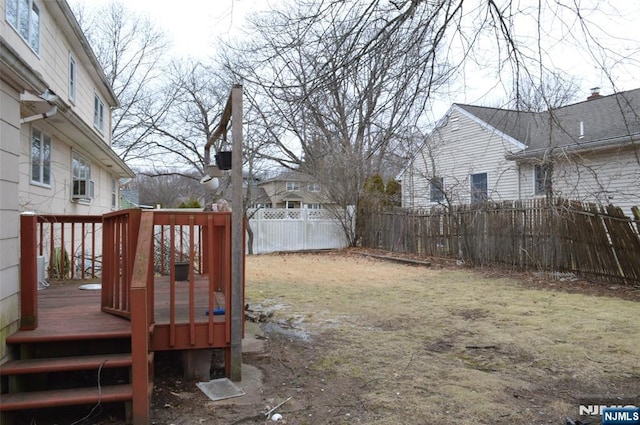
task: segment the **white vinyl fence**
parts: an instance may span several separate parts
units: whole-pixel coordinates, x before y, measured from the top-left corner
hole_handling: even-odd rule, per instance
[[[304,209],[259,209],[249,221],[254,236],[253,247],[253,253],[258,254],[274,252],[345,248],[349,245],[339,220],[335,219],[333,215],[326,210]],[[353,217],[353,211],[349,216]]]

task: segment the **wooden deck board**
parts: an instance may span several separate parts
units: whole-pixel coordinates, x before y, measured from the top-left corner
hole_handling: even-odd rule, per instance
[[[155,317],[156,325],[170,324],[170,285],[168,277],[157,277],[155,281]],[[196,276],[195,281],[195,310],[194,314],[196,322],[203,323],[208,322],[208,315],[205,313],[209,310],[208,289],[208,280],[207,276]],[[189,319],[189,282],[176,282],[176,323],[188,323]],[[219,292],[215,292],[214,309],[224,307],[225,303],[225,298],[223,293]],[[224,322],[226,315],[214,315],[214,322]]]
[[[30,374],[48,372],[52,370],[59,372],[66,371],[105,368],[115,368],[130,367],[132,362],[131,355],[126,353],[118,353],[116,354],[109,354],[85,356],[25,359],[18,361],[14,360],[4,363],[0,369],[0,375],[7,375]]]
[[[38,291],[38,328],[30,331],[18,331],[7,338],[7,343],[17,344],[18,343],[44,341],[64,341],[85,339],[89,335],[95,339],[126,338],[131,335],[130,325],[128,321],[101,311],[100,290],[82,290],[78,288],[86,282],[79,281],[77,282],[69,282],[53,283],[46,289]]]
[[[54,407],[95,403],[99,401],[103,403],[132,400],[132,386],[127,384],[125,385],[118,385],[104,386],[99,389],[94,387],[79,388],[62,390],[55,390],[36,392],[27,392],[21,393],[3,394],[2,398],[3,404],[2,409],[5,411],[31,409],[35,408]]]
[[[96,339],[129,338],[131,334],[130,322],[126,319],[101,311],[101,291],[78,289],[87,281],[53,282],[50,287],[38,292],[38,328],[34,330],[19,331],[7,337],[7,343],[14,344],[43,341],[47,342],[81,340],[89,338]],[[170,313],[169,304],[169,278],[160,276],[155,282],[155,316],[156,326],[164,326],[169,324]],[[206,276],[196,276],[196,299],[194,316],[197,323],[207,323],[209,318],[206,312],[208,308],[208,281]],[[176,287],[176,323],[189,323],[189,294],[187,282],[177,282]],[[214,308],[225,306],[224,294],[217,292],[215,296]],[[214,323],[224,323],[226,315],[214,315]]]

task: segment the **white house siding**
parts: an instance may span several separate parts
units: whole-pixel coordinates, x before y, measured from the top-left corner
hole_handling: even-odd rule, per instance
[[[66,134],[69,124],[61,125],[63,111],[59,109],[58,113],[50,118],[37,120],[23,125],[20,131],[19,201],[20,209],[44,213],[85,214],[100,214],[111,210],[111,180],[118,177],[104,168],[98,159],[89,154],[88,149],[91,144],[102,142],[110,146],[110,107],[115,102],[76,36],[70,29],[58,4],[36,0],[40,13],[40,47],[37,55],[5,20],[5,1],[0,1],[1,14],[0,31],[7,42],[25,62],[69,108],[68,115],[76,115],[85,122],[91,134],[78,133],[74,136]],[[31,131],[34,126],[52,137],[51,178],[51,187],[47,188],[31,184],[30,167],[30,149]],[[95,198],[89,202],[71,202],[72,179],[71,162],[73,150],[91,162]],[[93,127],[94,113],[94,97],[96,92],[105,104],[104,131],[100,132]],[[69,100],[69,53],[76,59],[76,97],[74,103]]]
[[[623,209],[626,215],[631,215],[631,206],[640,206],[640,159],[630,147],[620,150],[611,150],[579,155],[574,154],[554,163],[554,174],[552,184],[554,196],[604,205],[612,204]],[[521,164],[521,188],[523,197],[529,197],[533,195],[533,164]]]
[[[442,177],[445,191],[453,203],[470,203],[469,175],[479,173],[487,173],[488,198],[497,201],[518,198],[518,172],[516,164],[505,159],[505,153],[518,150],[517,146],[500,135],[482,126],[454,105],[449,112],[445,123],[432,132],[428,142],[431,150],[424,146],[414,158],[413,162],[402,175],[403,208],[420,208],[436,205],[430,202],[430,189],[429,180],[430,176]]]
[[[64,141],[65,136],[47,123],[47,120],[40,120],[32,123],[23,125],[20,136],[22,140],[20,154],[20,207],[22,211],[31,211],[44,214],[102,214],[111,210],[111,174],[85,151],[74,149]],[[33,126],[51,136],[52,151],[51,158],[51,183],[50,188],[31,183],[31,176],[30,139]],[[89,201],[72,201],[72,152],[78,153],[91,163],[91,170],[94,187],[95,198]]]
[[[0,341],[4,342],[7,336],[17,330],[19,317],[19,260],[18,256],[19,248],[19,216],[18,193],[19,129],[19,106],[18,101],[19,93],[0,79],[0,224],[0,286]],[[9,354],[6,346],[3,342],[0,346],[0,363],[4,362]]]
[[[40,10],[40,53],[36,54],[6,21],[4,12],[5,2],[1,0],[2,6],[2,32],[8,42],[17,52],[47,83],[50,89],[60,97],[79,117],[93,128],[94,96],[97,92],[105,104],[105,130],[102,134],[96,130],[96,134],[107,144],[110,145],[109,129],[111,125],[109,112],[110,96],[96,71],[77,40],[71,43],[67,31],[63,31],[63,23],[57,21],[63,19],[54,1],[36,1]],[[69,56],[70,52],[75,56],[77,67],[77,77],[76,100],[75,104],[69,101]],[[50,12],[52,8],[56,9],[56,17]]]
[[[0,34],[3,43],[2,50],[3,60],[0,72],[0,364],[8,355],[4,342],[7,336],[17,329],[19,316],[19,214],[23,211],[34,211],[40,213],[77,214],[101,214],[111,210],[112,178],[132,176],[131,171],[111,152],[105,150],[105,145],[110,145],[110,109],[116,102],[91,54],[87,54],[73,29],[78,29],[74,21],[69,25],[66,16],[69,11],[65,2],[36,0],[40,14],[39,53],[34,52],[5,19],[6,1],[0,0]],[[36,127],[51,137],[51,187],[41,187],[31,183],[31,130]],[[20,124],[20,95],[26,92],[36,96],[42,94],[48,88],[58,96],[58,113],[48,118]],[[72,202],[72,154],[75,150],[91,163],[95,198],[86,202]],[[104,132],[100,132],[93,127],[94,96],[97,91],[105,105]],[[76,102],[69,102],[69,54],[71,50],[76,60],[77,72]],[[38,116],[22,109],[23,116]]]

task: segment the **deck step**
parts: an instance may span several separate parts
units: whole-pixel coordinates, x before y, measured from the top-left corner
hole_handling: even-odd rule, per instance
[[[104,386],[99,389],[96,387],[78,388],[72,389],[17,393],[13,394],[2,394],[0,397],[0,411],[13,411],[27,409],[35,409],[51,407],[91,404],[99,402],[104,403],[112,402],[127,401],[132,399],[132,387],[129,383],[125,385],[116,385]]]
[[[111,354],[84,356],[60,357],[36,359],[14,360],[8,362],[0,366],[0,375],[9,375],[30,374],[50,372],[59,372],[77,370],[86,370],[102,368],[113,368],[130,367],[132,362],[131,354],[125,353],[120,354]]]

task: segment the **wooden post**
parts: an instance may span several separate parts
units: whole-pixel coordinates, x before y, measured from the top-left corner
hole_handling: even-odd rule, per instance
[[[37,308],[37,290],[38,285],[37,268],[37,216],[33,213],[22,213],[20,223],[20,289],[21,311],[20,330],[32,330],[36,329],[38,325]]]
[[[131,304],[135,306],[131,311],[132,385],[133,396],[132,405],[133,425],[148,425],[150,416],[149,381],[150,377],[149,350],[149,333],[152,320],[149,316],[149,300],[148,295],[149,283],[153,278],[152,267],[148,265],[153,263],[152,245],[153,235],[153,226],[154,212],[144,212],[141,216],[136,247],[136,257],[132,274],[131,293]]]
[[[242,162],[243,156],[242,152],[243,128],[243,89],[241,85],[234,85],[231,92],[232,109],[232,188],[232,210],[231,237],[232,241],[231,282],[231,331],[230,354],[230,379],[237,382],[241,380],[243,315],[243,271],[244,265],[243,232],[243,223]]]

